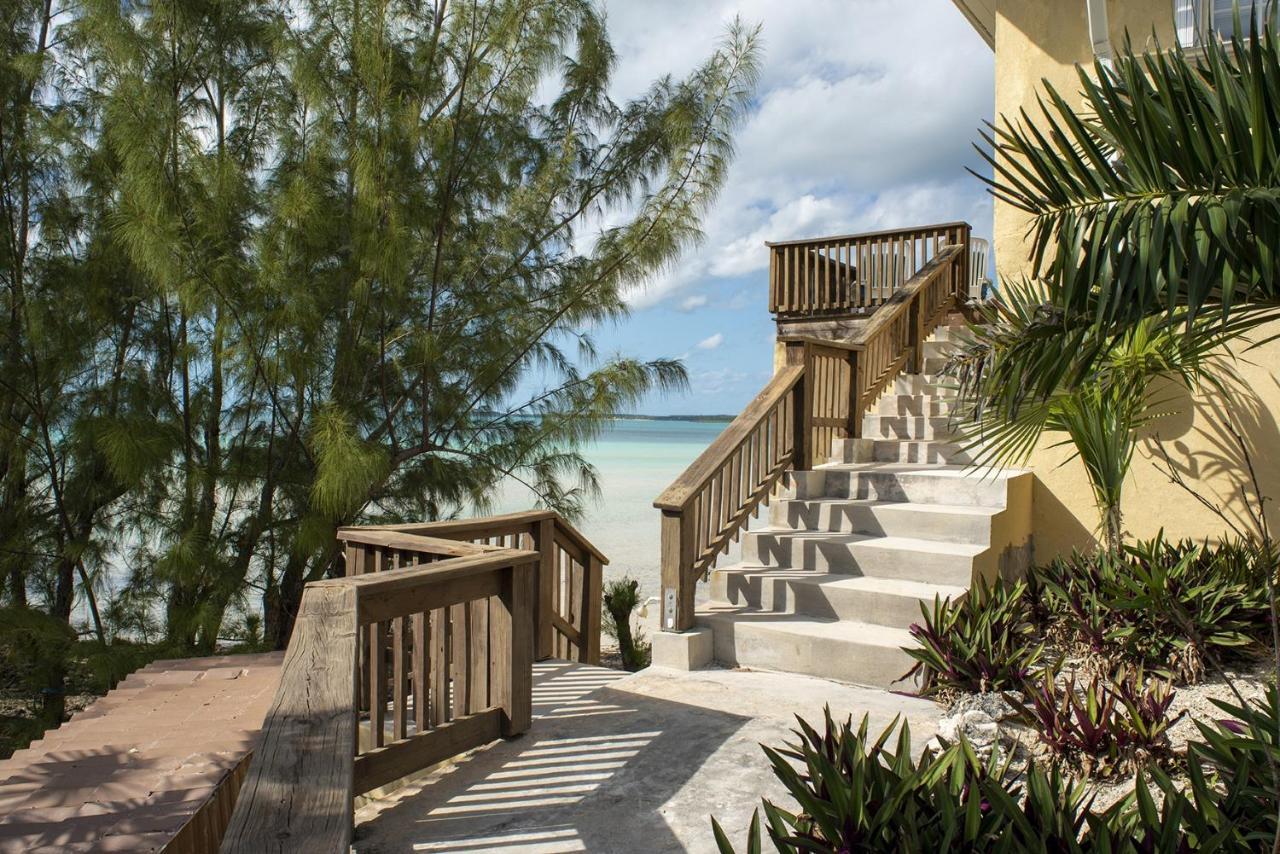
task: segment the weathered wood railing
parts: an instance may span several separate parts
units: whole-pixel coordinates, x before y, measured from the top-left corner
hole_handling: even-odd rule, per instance
[[[696,582],[746,529],[747,522],[768,499],[785,471],[809,468],[824,461],[835,438],[859,436],[863,417],[902,370],[917,370],[922,364],[922,344],[967,290],[968,253],[964,243],[945,244],[882,304],[850,342],[800,337],[783,338],[786,361],[763,391],[654,503],[662,513],[661,543],[662,628],[681,632],[693,627]]]
[[[388,531],[413,534],[485,545],[538,550],[540,558],[536,596],[537,625],[535,631],[537,659],[556,657],[593,664],[599,664],[602,569],[609,559],[568,522],[552,511],[529,511],[496,516],[461,520],[343,529],[340,536],[349,531]]]
[[[770,259],[770,288],[769,309],[780,318],[808,318],[869,313],[885,303],[946,246],[968,247],[971,228],[965,223],[944,224],[871,233],[769,243]],[[963,269],[969,269],[966,256]]]
[[[605,559],[583,537],[552,513],[532,513],[461,522],[341,529],[348,575],[307,585],[282,669],[280,686],[222,846],[225,852],[348,851],[354,797],[501,737],[516,736],[530,727],[536,626],[550,625],[548,644],[598,658],[598,643],[586,635],[599,630],[599,570]],[[595,586],[594,602],[584,593],[580,602],[597,616],[569,610],[580,622],[571,625],[553,591],[538,592],[540,581],[548,577],[571,589],[575,565],[581,568],[580,590]],[[449,538],[422,535],[422,528],[448,534]],[[536,537],[536,549],[518,548]]]

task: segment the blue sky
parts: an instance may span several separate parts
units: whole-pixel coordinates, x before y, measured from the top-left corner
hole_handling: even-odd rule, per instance
[[[710,53],[735,15],[762,24],[765,59],[756,104],[737,135],[737,155],[721,198],[702,224],[707,239],[661,276],[631,293],[632,317],[615,328],[595,331],[599,351],[646,358],[683,357],[692,383],[688,394],[651,398],[637,410],[650,414],[738,413],[771,375],[773,323],[767,309],[767,255],[762,242],[960,220],[971,222],[978,237],[991,235],[991,203],[981,184],[964,170],[981,162],[970,145],[993,112],[993,54],[948,0],[606,0],[610,32],[618,56],[613,95],[619,101],[635,96],[664,72],[682,76]]]

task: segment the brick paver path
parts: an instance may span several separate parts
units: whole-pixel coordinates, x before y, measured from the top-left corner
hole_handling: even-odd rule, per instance
[[[282,653],[157,661],[129,676],[111,692],[35,743],[0,764],[0,854],[15,852],[159,851],[192,817],[252,748],[277,686]]]

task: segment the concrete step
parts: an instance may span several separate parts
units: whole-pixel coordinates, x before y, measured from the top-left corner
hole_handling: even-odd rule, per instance
[[[957,441],[878,439],[838,439],[833,442],[832,463],[851,463],[874,462],[897,463],[960,464],[971,464],[977,461],[976,452],[969,449],[967,445]]]
[[[923,355],[926,360],[939,359],[949,359],[958,349],[957,343],[947,340],[932,340],[926,342],[922,347]]]
[[[862,437],[869,439],[926,440],[954,438],[958,425],[945,415],[936,417],[886,414],[872,414],[864,416],[862,426]]]
[[[735,609],[709,609],[698,614],[698,623],[713,629],[713,654],[716,661],[726,665],[811,675],[836,681],[879,688],[898,687],[908,690],[912,685],[899,681],[914,663],[903,648],[915,643],[906,630],[864,623],[820,620],[798,616],[753,613]]]
[[[953,345],[971,340],[971,336],[966,326],[962,325],[945,325],[937,328],[930,336],[926,343],[949,343]]]
[[[904,502],[886,502],[873,499],[815,499],[811,500],[785,500],[772,502],[769,511],[770,528],[777,530],[812,531],[906,537],[982,545],[990,545],[996,517],[1005,512],[1004,508],[990,506],[931,504]]]
[[[979,544],[956,543],[905,537],[874,536],[825,532],[810,532],[771,528],[748,533],[742,541],[742,565],[763,568],[802,569],[814,571],[914,581],[926,583],[960,586],[970,585],[980,557],[984,566],[994,561],[989,557],[990,547]]]
[[[946,398],[953,398],[957,395],[955,379],[934,374],[901,374],[894,379],[892,393],[901,394],[921,395]]]
[[[805,472],[791,472],[784,476],[780,498],[786,499],[812,499],[819,498],[874,499],[891,502],[999,507],[1010,506],[1012,485],[1015,480],[1021,484],[1020,498],[1030,503],[1030,473],[1017,470],[1001,470],[963,465],[933,465],[873,462],[853,464],[827,464]]]
[[[936,597],[952,599],[964,596],[965,587],[797,570],[764,570],[740,565],[712,571],[710,579],[710,596],[713,603],[767,612],[786,613],[903,628],[921,620],[921,602],[931,606]]]
[[[940,356],[926,356],[924,360],[923,369],[923,373],[931,375],[941,375],[951,361],[951,354]]]
[[[879,399],[877,407],[878,414],[894,416],[926,416],[933,417],[950,415],[954,408],[954,400],[950,398],[909,394],[886,394]]]

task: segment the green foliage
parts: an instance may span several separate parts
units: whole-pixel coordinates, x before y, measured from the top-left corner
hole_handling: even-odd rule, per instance
[[[1057,762],[1067,763],[1089,776],[1106,777],[1154,762],[1167,761],[1170,757],[1169,728],[1181,717],[1168,715],[1175,694],[1168,683],[1157,679],[1147,680],[1141,670],[1123,672],[1114,679],[1095,677],[1080,687],[1073,675],[1060,679],[1057,667],[1046,669],[1023,685],[1021,715]]]
[[[1033,571],[1048,595],[1051,607],[1059,613],[1062,632],[1084,650],[1108,662],[1129,661],[1163,674],[1166,678],[1195,682],[1202,676],[1209,656],[1240,655],[1268,641],[1269,608],[1265,574],[1271,565],[1256,545],[1225,541],[1212,545],[1166,542],[1162,534],[1151,540],[1124,547],[1119,555],[1077,554]]]
[[[1121,498],[1140,431],[1174,412],[1171,389],[1195,389],[1203,383],[1218,386],[1222,359],[1221,348],[1231,336],[1206,317],[1191,324],[1191,335],[1151,319],[1142,320],[1108,341],[1086,376],[1064,373],[1060,361],[1064,353],[1084,346],[1078,337],[1060,335],[1043,283],[1010,281],[1001,290],[1000,299],[980,307],[981,321],[971,326],[965,342],[947,368],[960,382],[961,418],[978,462],[999,466],[1022,465],[1046,434],[1063,436],[1056,446],[1070,447],[1083,464],[1098,508],[1104,543],[1113,552],[1122,544]],[[1034,389],[1048,389],[1039,397]]]
[[[603,611],[602,630],[609,636],[618,641],[621,658],[626,669],[634,672],[649,666],[652,654],[651,644],[646,641],[642,632],[633,631],[631,623],[632,615],[642,603],[639,591],[639,582],[629,577],[624,577],[606,582],[602,594],[602,605]]]
[[[609,422],[650,393],[681,389],[687,377],[679,362],[599,355],[593,336],[627,316],[627,296],[700,239],[699,221],[723,184],[737,127],[758,76],[759,33],[735,21],[720,44],[682,80],[664,76],[631,102],[610,99],[615,58],[602,10],[591,0],[468,0],[351,4],[337,0],[201,2],[47,4],[17,0],[1,12],[0,105],[6,132],[0,152],[0,298],[7,344],[0,355],[0,583],[7,601],[34,604],[68,624],[77,601],[89,605],[102,646],[124,637],[207,653],[226,638],[226,615],[254,611],[247,597],[261,595],[262,626],[246,638],[283,646],[304,585],[336,566],[335,528],[353,522],[438,518],[487,509],[499,484],[511,478],[528,486],[530,503],[578,516],[597,492],[597,476],[579,450]],[[108,596],[104,577],[122,578],[120,594]]]
[[[917,662],[907,676],[919,674],[923,693],[978,692],[1007,690],[1019,687],[1043,656],[1043,644],[1036,641],[1030,605],[1024,582],[1010,583],[998,578],[991,586],[982,580],[958,601],[936,599],[931,608],[921,603],[923,622],[910,626],[910,632],[920,646],[905,649]]]
[[[1044,120],[1006,116],[985,140],[995,150],[984,153],[994,169],[993,194],[1032,216],[1031,239],[1035,272],[1047,284],[1040,343],[1028,342],[1028,350],[1038,350],[1044,363],[1003,399],[1043,399],[1089,375],[1116,338],[1151,318],[1190,330],[1205,316],[1219,330],[1246,329],[1273,316],[1280,296],[1275,249],[1280,240],[1280,44],[1269,20],[1255,38],[1224,43],[1210,39],[1199,56],[1178,48],[1136,51],[1127,43],[1112,62],[1079,69],[1080,98],[1043,82]]]
[[[1021,781],[998,761],[981,762],[964,741],[912,761],[909,731],[904,723],[891,745],[897,720],[871,741],[866,717],[855,731],[850,720],[837,725],[827,708],[822,733],[800,720],[796,743],[781,749],[763,747],[776,775],[796,802],[795,813],[764,800],[765,830],[779,852],[871,852],[926,851],[1056,854],[1096,851],[1171,854],[1195,851],[1251,852],[1270,847],[1274,837],[1276,787],[1252,753],[1262,728],[1271,724],[1269,745],[1274,746],[1275,720],[1251,719],[1237,738],[1249,748],[1221,747],[1219,772],[1205,766],[1199,755],[1202,745],[1193,742],[1184,785],[1157,767],[1137,774],[1132,792],[1108,810],[1097,813],[1084,785],[1055,767],[1047,769],[1031,763]],[[760,811],[755,812],[747,832],[747,852],[762,850]],[[728,835],[712,817],[713,833],[722,854],[735,851]],[[1151,786],[1161,794],[1158,804]]]

